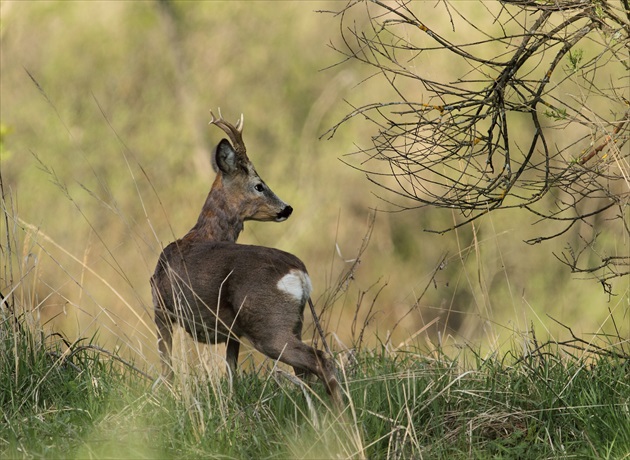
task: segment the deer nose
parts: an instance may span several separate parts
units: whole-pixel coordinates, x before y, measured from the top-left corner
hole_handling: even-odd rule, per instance
[[[283,210],[279,212],[277,216],[277,220],[280,221],[287,219],[292,213],[293,212],[293,208],[289,205],[287,205]]]

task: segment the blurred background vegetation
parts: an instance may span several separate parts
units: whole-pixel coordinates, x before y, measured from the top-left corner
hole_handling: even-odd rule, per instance
[[[616,280],[610,297],[596,281],[579,279],[553,257],[585,230],[577,225],[562,238],[530,247],[522,241],[541,233],[529,216],[514,210],[490,214],[471,225],[441,236],[423,231],[427,228],[446,228],[460,217],[454,212],[425,208],[401,213],[381,199],[363,174],[339,161],[372,135],[370,127],[354,121],[343,126],[331,140],[319,136],[340,120],[357,100],[387,98],[390,87],[359,84],[370,74],[354,65],[336,65],[343,58],[328,45],[339,37],[339,20],[332,14],[319,12],[343,7],[340,2],[1,2],[1,166],[7,224],[2,226],[2,294],[13,297],[16,309],[30,311],[46,330],[62,332],[69,340],[96,335],[96,341],[151,367],[158,362],[148,281],[162,247],[182,235],[194,224],[214,176],[208,159],[222,132],[207,125],[210,111],[220,107],[225,118],[234,122],[244,112],[244,139],[257,170],[275,192],[296,209],[292,217],[283,224],[248,223],[239,242],[277,247],[303,258],[313,278],[315,300],[334,289],[339,276],[352,265],[370,225],[372,210],[378,208],[371,238],[359,264],[326,317],[326,328],[349,347],[366,322],[365,342],[387,342],[394,346],[411,339],[456,350],[466,343],[494,349],[511,344],[515,333],[526,333],[533,325],[539,336],[563,337],[566,331],[550,318],[569,325],[577,335],[612,330],[611,311],[626,338],[630,331],[628,278]],[[449,18],[427,10],[432,27],[450,29]],[[608,237],[623,255],[628,253],[628,242],[613,234]]]

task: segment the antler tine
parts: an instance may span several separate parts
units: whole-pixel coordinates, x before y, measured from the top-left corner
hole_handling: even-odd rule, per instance
[[[210,111],[211,117],[209,124],[213,124],[223,130],[229,137],[235,150],[240,153],[245,154],[246,149],[242,139],[242,133],[244,120],[243,113],[235,126],[224,120],[219,107],[219,116],[217,119],[211,109]]]
[[[240,118],[237,122],[236,127],[236,129],[237,131],[242,134],[244,122],[244,116],[242,112]]]

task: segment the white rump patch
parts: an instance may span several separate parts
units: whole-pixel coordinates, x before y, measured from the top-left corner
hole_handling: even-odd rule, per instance
[[[312,285],[309,277],[306,273],[296,269],[292,269],[291,271],[280,279],[277,284],[278,289],[288,294],[300,302],[305,302],[308,297],[309,297],[312,290]]]

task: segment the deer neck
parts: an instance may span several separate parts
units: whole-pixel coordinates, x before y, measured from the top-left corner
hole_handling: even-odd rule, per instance
[[[197,221],[195,225],[183,239],[190,239],[210,241],[218,241],[235,242],[244,226],[243,219],[230,207],[230,203],[221,187],[216,188],[214,186],[209,193]]]

